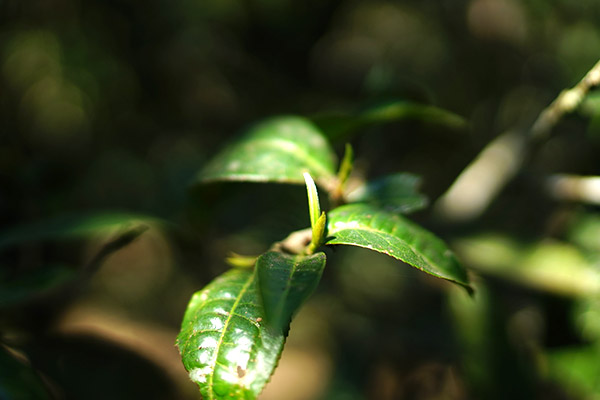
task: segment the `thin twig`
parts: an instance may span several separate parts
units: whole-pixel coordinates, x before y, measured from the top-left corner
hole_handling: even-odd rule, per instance
[[[559,174],[546,178],[545,185],[548,192],[553,198],[562,201],[568,201],[579,202],[596,205],[600,205],[600,176],[579,176],[575,175]]]
[[[535,140],[545,139],[557,123],[566,114],[575,111],[580,105],[590,90],[597,86],[600,86],[600,61],[598,61],[579,83],[572,88],[567,90],[563,90],[555,100],[547,107],[542,111],[534,123],[530,131],[530,137]]]
[[[503,133],[489,143],[467,167],[462,172],[447,191],[438,200],[435,205],[435,213],[444,219],[464,222],[476,218],[482,214],[498,194],[517,174],[536,145],[549,136],[552,130],[565,114],[572,112],[578,108],[590,90],[600,85],[600,61],[598,61],[579,83],[572,88],[561,92],[554,101],[541,112],[529,130],[524,132],[513,130]]]

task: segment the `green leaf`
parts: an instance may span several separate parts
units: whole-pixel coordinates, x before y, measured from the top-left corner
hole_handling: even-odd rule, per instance
[[[309,211],[311,226],[312,237],[308,252],[312,254],[317,247],[320,246],[324,238],[325,225],[326,221],[326,217],[325,213],[321,211],[317,189],[313,180],[309,173],[305,172],[304,177],[306,183],[308,199]]]
[[[490,275],[522,285],[564,296],[587,297],[600,293],[600,276],[597,264],[572,244],[548,239],[534,243],[521,243],[512,236],[495,233],[480,233],[472,237],[466,237],[455,241],[454,246],[463,261],[474,270],[486,275]]]
[[[315,250],[322,245],[325,239],[326,224],[327,218],[325,212],[322,212],[315,225],[312,229],[312,237],[310,245],[309,245],[307,253],[310,254],[314,253]]]
[[[388,212],[363,204],[349,204],[335,209],[328,214],[328,238],[325,244],[331,245],[340,244],[363,247],[383,253],[405,262],[427,273],[462,285],[469,289],[468,277],[465,270],[458,262],[453,254],[442,241],[431,233],[397,214]]]
[[[94,234],[112,229],[118,228],[127,224],[136,224],[142,222],[158,221],[151,217],[125,213],[97,212],[99,213],[61,215],[32,223],[19,225],[8,229],[0,233],[0,249],[25,241],[35,241],[49,239],[69,239],[90,236]]]
[[[458,115],[438,107],[420,104],[405,100],[395,100],[386,102],[369,107],[362,111],[357,113],[342,113],[316,116],[312,118],[315,123],[327,136],[331,140],[339,140],[346,137],[359,130],[375,125],[383,124],[405,119],[416,119],[434,123],[446,126],[452,129],[463,129],[466,124],[465,119]]]
[[[199,385],[204,400],[227,399],[255,399],[269,379],[282,352],[285,336],[282,331],[267,327],[263,321],[265,317],[256,281],[256,274],[252,271],[244,269],[233,269],[220,276],[202,290],[194,294],[188,305],[177,341],[184,365],[191,379]]]
[[[311,227],[314,233],[315,226],[321,214],[319,198],[316,186],[312,178],[309,173],[305,172],[303,175],[306,183],[308,200],[309,207],[309,211]]]
[[[427,206],[428,202],[426,197],[417,191],[420,184],[420,178],[415,175],[407,173],[399,173],[391,175],[372,181],[365,185],[358,188],[347,195],[347,202],[364,202],[393,212],[408,213],[419,210]]]
[[[316,288],[320,280],[326,261],[326,255],[321,252],[309,256],[297,255],[289,255],[278,252],[270,251],[259,257],[256,264],[260,291],[262,295],[267,321],[271,326],[278,330],[287,331],[293,315]]]
[[[101,266],[106,258],[115,252],[128,245],[135,240],[149,228],[145,225],[132,223],[110,235],[95,255],[82,267],[72,267],[62,262],[49,263],[35,268],[23,271],[6,268],[0,269],[0,309],[34,300],[38,301],[59,291],[91,277]],[[57,238],[74,237],[103,230],[99,228],[115,227],[123,225],[123,220],[119,219],[120,224],[112,226],[116,221],[112,220],[110,225],[98,222],[88,225],[75,224],[71,225],[62,225],[62,230],[51,229],[44,232],[38,232],[36,239],[47,237]],[[12,239],[23,237],[29,239],[33,238],[28,229],[23,229],[23,234],[7,236]],[[5,243],[11,243],[8,239]]]
[[[309,121],[300,117],[288,116],[269,119],[253,127],[241,138],[225,149],[212,160],[197,176],[198,181],[202,183],[214,181],[237,181],[276,182],[300,184],[304,183],[303,172],[309,172],[316,181],[324,185],[335,178],[335,154],[327,141],[320,131]]]
[[[251,268],[255,266],[256,260],[259,256],[249,256],[241,255],[230,251],[230,254],[225,260],[227,264],[233,267],[240,268]]]
[[[575,398],[590,399],[597,399],[600,392],[600,364],[598,361],[600,358],[600,347],[597,343],[593,345],[588,345],[562,348],[548,352],[547,357],[547,361],[550,377],[557,382],[570,394]]]
[[[353,149],[350,143],[346,143],[344,155],[339,168],[338,175],[338,179],[340,186],[344,187],[351,173],[353,168],[354,158],[354,154]]]

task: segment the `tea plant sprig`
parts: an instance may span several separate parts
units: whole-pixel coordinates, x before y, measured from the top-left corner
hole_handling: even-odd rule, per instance
[[[229,262],[234,268],[220,276],[192,297],[185,314],[177,341],[184,365],[193,381],[197,383],[204,399],[255,399],[269,380],[280,356],[293,316],[317,287],[326,263],[326,254],[319,249],[331,245],[350,245],[370,249],[390,256],[434,276],[456,283],[470,290],[467,274],[443,241],[401,215],[426,206],[425,198],[417,190],[418,178],[408,174],[395,174],[363,185],[349,193],[346,184],[352,170],[352,148],[348,145],[339,169],[335,169],[335,154],[325,136],[308,120],[298,117],[278,117],[258,124],[220,154],[198,174],[200,184],[216,181],[246,181],[306,184],[311,228],[293,233],[258,257],[231,256]],[[317,185],[326,192],[337,206],[326,213],[321,210]]]

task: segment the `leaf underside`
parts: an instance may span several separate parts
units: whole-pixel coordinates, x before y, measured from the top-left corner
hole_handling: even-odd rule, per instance
[[[216,181],[234,181],[279,182],[300,184],[304,183],[303,172],[308,172],[318,183],[326,182],[335,178],[335,154],[327,141],[318,129],[310,122],[304,118],[288,116],[269,119],[251,128],[244,136],[221,152],[198,174],[197,179],[200,183]]]
[[[185,314],[177,342],[183,363],[191,379],[198,384],[204,400],[237,399],[255,399],[269,379],[280,357],[285,339],[283,332],[267,327],[264,321],[265,317],[257,286],[256,274],[249,270],[233,269],[220,276],[192,297]]]
[[[332,245],[342,244],[367,248],[391,256],[427,273],[459,284],[470,289],[467,275],[465,269],[459,264],[451,250],[447,248],[443,241],[428,231],[409,221],[400,215],[381,210],[365,204],[349,204],[335,209],[328,214],[328,238],[325,244]]]
[[[270,251],[259,257],[256,264],[257,273],[259,278],[259,285],[263,300],[267,322],[275,329],[287,331],[292,317],[295,313],[316,288],[320,280],[326,261],[326,255],[321,252],[309,256],[297,255],[289,255],[278,252]]]

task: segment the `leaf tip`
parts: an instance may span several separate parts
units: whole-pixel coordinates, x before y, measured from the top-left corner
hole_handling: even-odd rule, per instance
[[[309,172],[303,172],[304,177],[307,189],[309,208],[311,226],[314,230],[321,213],[319,199],[317,190],[316,185],[314,181]]]
[[[339,185],[345,185],[351,173],[353,168],[354,154],[353,149],[350,143],[346,143],[344,155],[341,163],[339,168],[338,175]]]
[[[321,245],[325,242],[326,220],[327,222],[326,213],[322,212],[317,221],[312,231],[312,239],[311,243],[309,247],[309,253],[311,254]]]

